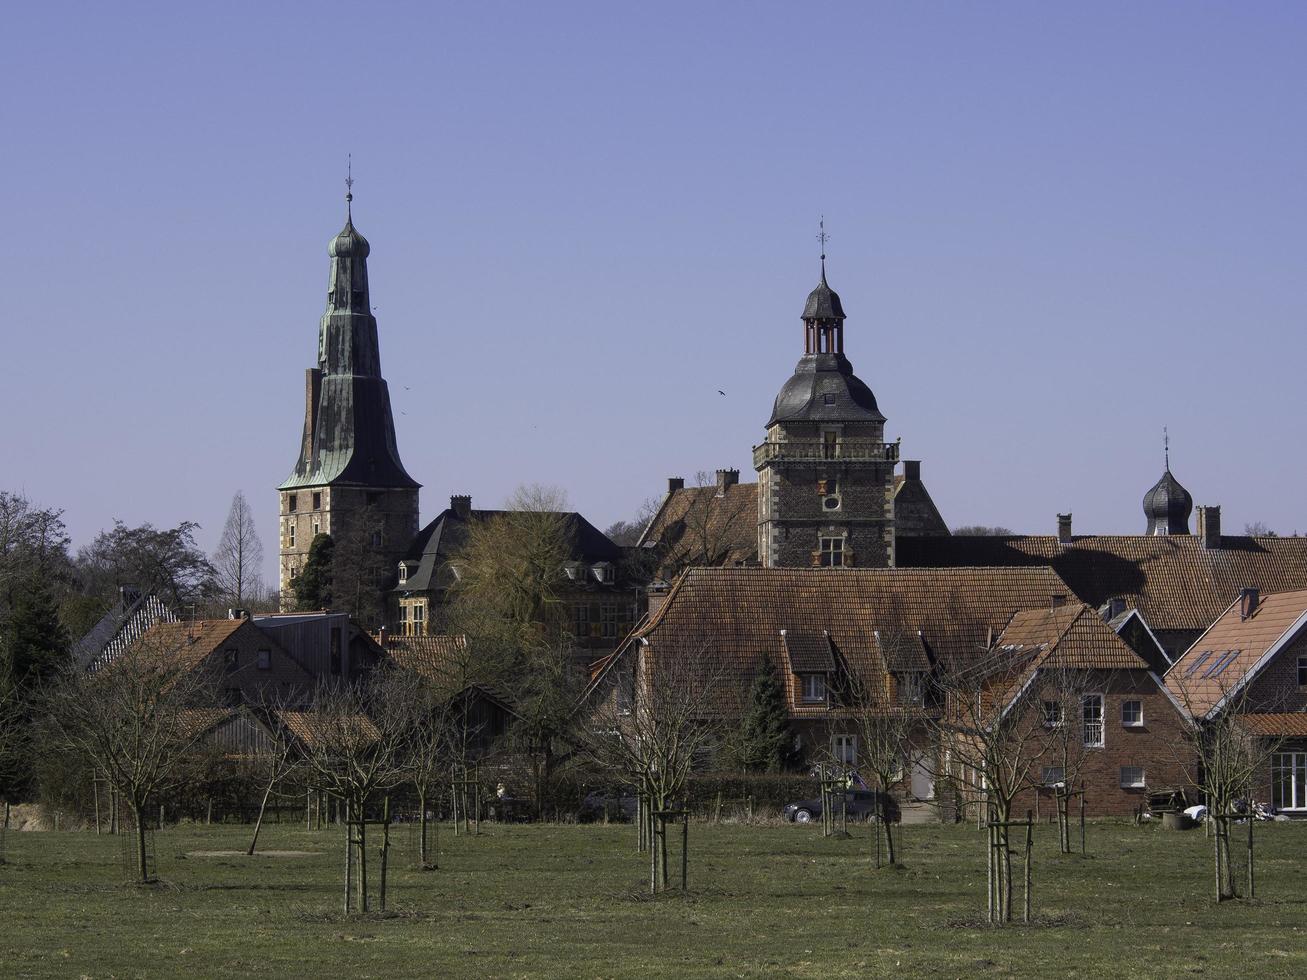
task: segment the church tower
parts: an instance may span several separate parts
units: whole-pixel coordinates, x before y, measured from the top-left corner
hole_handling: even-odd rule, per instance
[[[1189,519],[1193,509],[1193,498],[1172,474],[1169,468],[1169,435],[1164,435],[1164,454],[1165,464],[1164,473],[1155,485],[1146,493],[1142,504],[1146,521],[1145,534],[1154,536],[1189,535]]]
[[[395,569],[417,531],[419,484],[408,475],[399,457],[387,384],[381,373],[376,319],[371,312],[367,267],[370,244],[352,225],[352,193],[347,193],[347,221],[342,231],[329,243],[330,270],[326,310],[320,322],[317,366],[307,370],[305,420],[299,457],[291,474],[280,486],[280,582],[283,607],[292,602],[290,591],[317,532],[330,534],[339,549],[344,541],[357,544],[383,569]]]
[[[884,443],[884,418],[869,387],[858,378],[844,352],[844,313],[839,295],[827,284],[823,253],[820,282],[808,297],[803,313],[804,352],[793,374],[776,398],[763,443],[754,449],[754,466],[758,473],[758,550],[762,566],[890,567],[894,562],[893,476],[899,445]]]

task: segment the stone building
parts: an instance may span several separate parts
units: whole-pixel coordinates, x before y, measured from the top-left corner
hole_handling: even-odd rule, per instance
[[[347,222],[329,245],[330,269],[326,310],[320,322],[317,366],[306,371],[305,419],[299,456],[289,477],[280,486],[280,583],[283,608],[291,607],[290,591],[316,534],[327,533],[338,543],[354,540],[386,569],[395,568],[418,530],[418,484],[406,471],[399,457],[387,384],[381,372],[376,318],[371,313],[367,263],[371,246],[352,224],[352,195],[347,195]]]
[[[758,559],[764,567],[888,567],[894,564],[893,480],[899,445],[884,443],[885,419],[870,388],[855,375],[844,350],[844,312],[840,298],[827,282],[823,255],[820,284],[809,294],[803,313],[804,351],[792,376],[777,395],[762,444],[753,448],[753,465],[758,474]]]

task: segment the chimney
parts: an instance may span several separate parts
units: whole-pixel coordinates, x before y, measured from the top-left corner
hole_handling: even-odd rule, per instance
[[[665,601],[670,591],[670,586],[665,581],[657,580],[646,587],[647,613],[651,620],[657,613]]]
[[[917,460],[903,460],[904,470],[904,477],[905,481],[920,481],[920,473],[921,461]]]
[[[1241,620],[1246,620],[1252,616],[1257,610],[1259,605],[1259,589],[1255,588],[1245,588],[1240,591],[1240,612]]]
[[[667,483],[667,492],[672,493],[684,489],[684,478],[678,477],[669,477]]]
[[[717,469],[716,476],[717,495],[720,496],[724,495],[726,488],[738,484],[739,480],[739,469]]]
[[[1197,534],[1204,549],[1220,549],[1221,541],[1220,506],[1198,506],[1197,511]]]
[[[1052,593],[1050,596],[1050,609],[1057,609],[1063,607],[1067,604],[1067,596],[1063,593]]]
[[[460,518],[465,519],[469,516],[471,508],[471,495],[452,495],[450,499],[450,507],[456,516]]]
[[[228,613],[228,618],[231,620],[246,620],[250,618],[250,615],[248,610],[241,608],[229,608]]]
[[[1058,532],[1058,539],[1060,544],[1066,545],[1072,543],[1072,513],[1057,514]]]
[[[1112,597],[1107,604],[1107,620],[1115,619],[1126,611],[1126,602],[1124,598],[1120,597]]]

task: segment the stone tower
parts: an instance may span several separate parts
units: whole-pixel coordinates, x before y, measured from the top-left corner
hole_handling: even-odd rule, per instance
[[[291,474],[280,486],[280,582],[283,606],[288,605],[291,586],[305,560],[313,537],[319,532],[331,534],[339,551],[343,539],[357,544],[380,569],[395,569],[417,531],[419,484],[406,473],[398,452],[387,384],[381,373],[376,319],[371,313],[367,267],[370,245],[352,224],[352,194],[347,194],[347,221],[342,231],[329,243],[330,271],[326,310],[320,322],[317,366],[307,370],[305,420],[299,457]]]
[[[884,418],[869,387],[855,376],[844,351],[844,313],[839,296],[827,283],[823,254],[820,284],[809,294],[803,314],[804,352],[793,374],[778,394],[766,431],[766,440],[754,449],[754,466],[758,473],[758,547],[761,564],[768,567],[829,566],[858,567],[888,567],[894,564],[893,475],[899,446],[884,443]]]

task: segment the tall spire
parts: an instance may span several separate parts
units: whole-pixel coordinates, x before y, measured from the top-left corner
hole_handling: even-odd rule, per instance
[[[829,235],[824,230],[824,213],[819,220],[819,234],[817,237],[820,243],[821,249],[820,262],[821,260],[821,281],[824,285],[826,281],[825,261],[826,259],[826,243],[829,239]]]
[[[1164,453],[1165,471],[1169,473],[1169,435],[1167,427],[1164,425]]]

